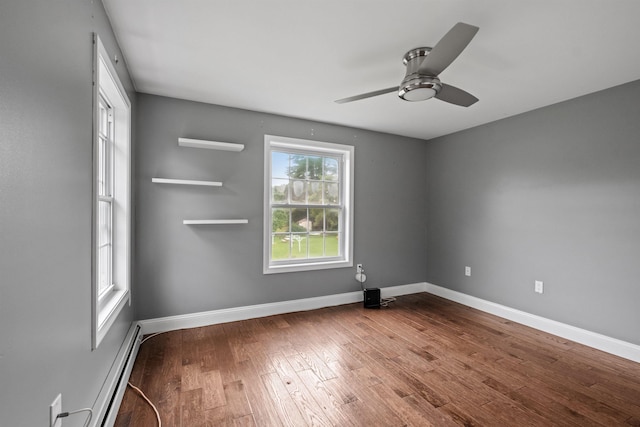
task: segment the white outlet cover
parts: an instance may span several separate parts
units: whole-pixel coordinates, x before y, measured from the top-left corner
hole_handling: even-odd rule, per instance
[[[542,281],[538,281],[536,280],[534,284],[534,289],[536,293],[538,293],[542,294],[543,292],[543,283]]]
[[[467,266],[465,266],[465,276],[471,276],[471,267]]]
[[[59,393],[50,406],[50,427],[62,427],[62,418],[56,418],[58,414],[62,413],[62,403],[61,401],[62,397]]]

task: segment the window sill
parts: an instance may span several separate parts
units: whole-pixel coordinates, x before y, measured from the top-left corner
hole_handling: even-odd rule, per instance
[[[129,300],[130,295],[128,290],[117,290],[113,291],[101,301],[98,316],[98,325],[93,349],[97,348],[104,337],[108,332],[118,315]]]
[[[263,274],[272,274],[294,272],[309,271],[329,269],[353,267],[353,261],[338,260],[336,261],[329,261],[321,262],[323,261],[304,263],[273,265],[268,265],[264,267]]]

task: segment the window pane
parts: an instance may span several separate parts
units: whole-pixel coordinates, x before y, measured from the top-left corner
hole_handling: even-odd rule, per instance
[[[101,96],[99,100],[99,108],[98,151],[98,172],[97,176],[98,184],[98,194],[104,196],[112,196],[111,185],[111,178],[113,174],[112,169],[113,166],[111,149],[112,145],[111,141],[112,137],[111,124],[109,120],[109,115],[112,114],[112,109],[108,104],[105,99]]]
[[[108,127],[108,114],[107,107],[103,100],[101,99],[100,98],[99,109],[99,114],[100,118],[99,129],[100,134],[105,135],[106,135]]]
[[[287,153],[278,152],[274,151],[272,154],[272,162],[271,169],[272,177],[277,178],[288,178],[289,158],[289,154]]]
[[[106,158],[105,154],[106,148],[106,141],[101,135],[98,139],[98,170],[97,174],[98,194],[102,196],[106,196],[106,178],[105,176],[106,172],[106,168],[104,163]]]
[[[325,233],[325,256],[330,257],[328,256],[335,257],[340,256],[339,233]]]
[[[316,156],[307,156],[307,178],[311,180],[318,180],[322,179],[323,171],[323,161],[322,157]]]
[[[333,181],[338,180],[338,159],[334,158],[324,157],[324,179]]]
[[[290,157],[290,163],[289,167],[288,174],[290,178],[297,178],[302,179],[306,178],[306,157],[303,155],[296,155],[292,154]]]
[[[309,215],[310,231],[324,231],[324,209],[309,209]]]
[[[291,258],[308,258],[308,239],[306,234],[299,233],[301,234],[291,233]]]
[[[322,199],[322,189],[323,187],[321,182],[317,181],[311,181],[307,183],[308,193],[308,204],[322,204],[323,200]]]
[[[283,232],[290,232],[290,209],[282,208],[272,209],[272,232],[276,233]]]
[[[306,182],[299,180],[291,180],[291,202],[296,203],[306,203]]]
[[[339,204],[339,190],[338,183],[332,183],[326,182],[328,183],[324,183],[325,189],[325,204]]]
[[[290,259],[290,234],[272,233],[272,260],[279,260]]]
[[[272,179],[272,201],[278,203],[288,203],[288,187],[289,179]]]
[[[98,283],[98,292],[100,293],[105,289],[111,285],[112,257],[112,223],[111,219],[112,209],[112,204],[108,201],[99,201],[98,211],[98,254],[97,261]]]
[[[110,149],[111,145],[108,139],[99,136],[98,141],[98,194],[102,196],[111,196],[111,182],[112,170],[111,153]]]
[[[291,232],[306,232],[309,230],[310,226],[307,216],[307,208],[296,208],[291,210]]]
[[[326,231],[331,231],[336,232],[340,230],[340,209],[326,209]]]
[[[309,236],[309,258],[317,258],[325,256],[325,239],[323,233],[316,233]]]

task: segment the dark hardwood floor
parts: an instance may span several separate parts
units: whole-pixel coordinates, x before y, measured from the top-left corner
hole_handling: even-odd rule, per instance
[[[427,293],[399,297],[390,307],[372,311],[355,304],[164,333],[147,340],[140,349],[130,380],[157,405],[164,427],[317,425],[354,426],[640,426],[640,364],[630,361],[463,306]],[[157,425],[153,411],[132,389],[128,387],[116,423],[116,427],[143,427]]]

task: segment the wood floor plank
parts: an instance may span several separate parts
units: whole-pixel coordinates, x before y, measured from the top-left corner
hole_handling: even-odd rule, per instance
[[[229,412],[229,408],[226,406],[219,407],[204,411],[204,423],[206,427],[232,427],[234,423],[234,419]]]
[[[290,364],[287,358],[282,353],[276,353],[271,355],[273,363],[276,368],[276,372],[280,377],[286,388],[300,412],[306,420],[306,425],[329,425],[326,421],[326,417],[323,410],[320,407],[296,372]]]
[[[223,385],[226,404],[227,409],[228,407],[228,412],[233,419],[244,417],[246,415],[252,414],[251,406],[246,395],[244,384],[242,380],[237,380]]]
[[[201,388],[200,378],[201,372],[201,366],[196,364],[190,364],[186,365],[183,365],[181,370],[182,374],[181,379],[181,387],[182,391],[188,391],[196,389]]]
[[[401,296],[388,308],[369,310],[354,304],[163,333],[142,343],[130,377],[158,407],[164,427],[237,426],[430,426],[640,426],[640,364],[639,364],[431,295],[426,293]],[[115,425],[119,427],[143,427],[156,425],[154,411],[130,388],[126,390]]]
[[[320,379],[309,369],[305,370],[297,371],[297,375],[303,382],[323,411],[331,425],[338,426],[354,426],[358,425],[340,410],[343,404],[327,387],[325,382]]]
[[[470,408],[462,405],[457,405],[454,403],[447,403],[447,404],[437,409],[452,418],[457,425],[468,427],[477,427],[485,425],[491,425],[479,420],[483,420],[483,416],[478,413],[484,410],[481,408],[475,408],[472,412]]]
[[[562,420],[558,424],[569,426],[579,426],[583,427],[590,426],[600,426],[601,424],[594,421],[577,412],[572,410],[561,403],[529,387],[525,386],[517,390],[506,393],[508,397],[525,407],[548,419]]]
[[[449,418],[437,414],[437,410],[430,405],[424,403],[419,405],[421,410],[417,411],[413,405],[403,398],[399,396],[391,389],[383,383],[380,383],[370,386],[371,391],[376,394],[406,425],[419,426],[433,426],[437,427],[444,426],[455,426],[456,424]],[[427,414],[422,414],[428,409],[432,410]]]
[[[242,417],[234,419],[233,422],[234,427],[251,427],[256,426],[256,423],[254,418],[252,414],[249,414]]]
[[[364,408],[367,417],[372,419],[374,423],[377,422],[381,425],[401,425],[401,418],[393,411],[386,411],[381,409],[385,407],[385,401],[371,390],[370,386],[376,384],[382,384],[381,380],[364,382],[360,380],[361,373],[356,370],[349,370],[337,365],[336,370],[338,377],[334,383],[340,387],[343,391],[348,392],[349,400],[344,402],[348,405],[356,401],[363,402],[357,406]]]
[[[204,410],[212,409],[217,407],[226,405],[227,403],[222,377],[219,371],[214,371],[200,372],[200,382],[203,392],[203,399],[202,406]]]
[[[640,413],[640,393],[620,393],[620,389],[604,388],[599,383],[589,387],[591,396],[592,396],[600,401],[605,401],[618,410],[630,414]]]
[[[195,389],[181,393],[180,398],[180,426],[185,426],[202,427],[204,423],[202,400],[202,395],[203,389]]]
[[[639,427],[640,427],[640,417],[637,417],[633,416],[626,420],[626,424],[630,426]]]
[[[251,406],[252,415],[254,420],[257,425],[266,426],[276,426],[281,424],[278,412],[274,402],[271,398],[260,376],[267,371],[274,374],[275,370],[264,370],[258,371],[253,360],[249,360],[240,363],[238,366],[238,374],[243,380],[245,387],[245,392]],[[259,359],[258,363],[264,359]]]
[[[280,418],[283,424],[289,426],[303,426],[307,424],[303,416],[284,385],[280,376],[277,373],[263,374],[261,377],[271,397],[276,404]]]

